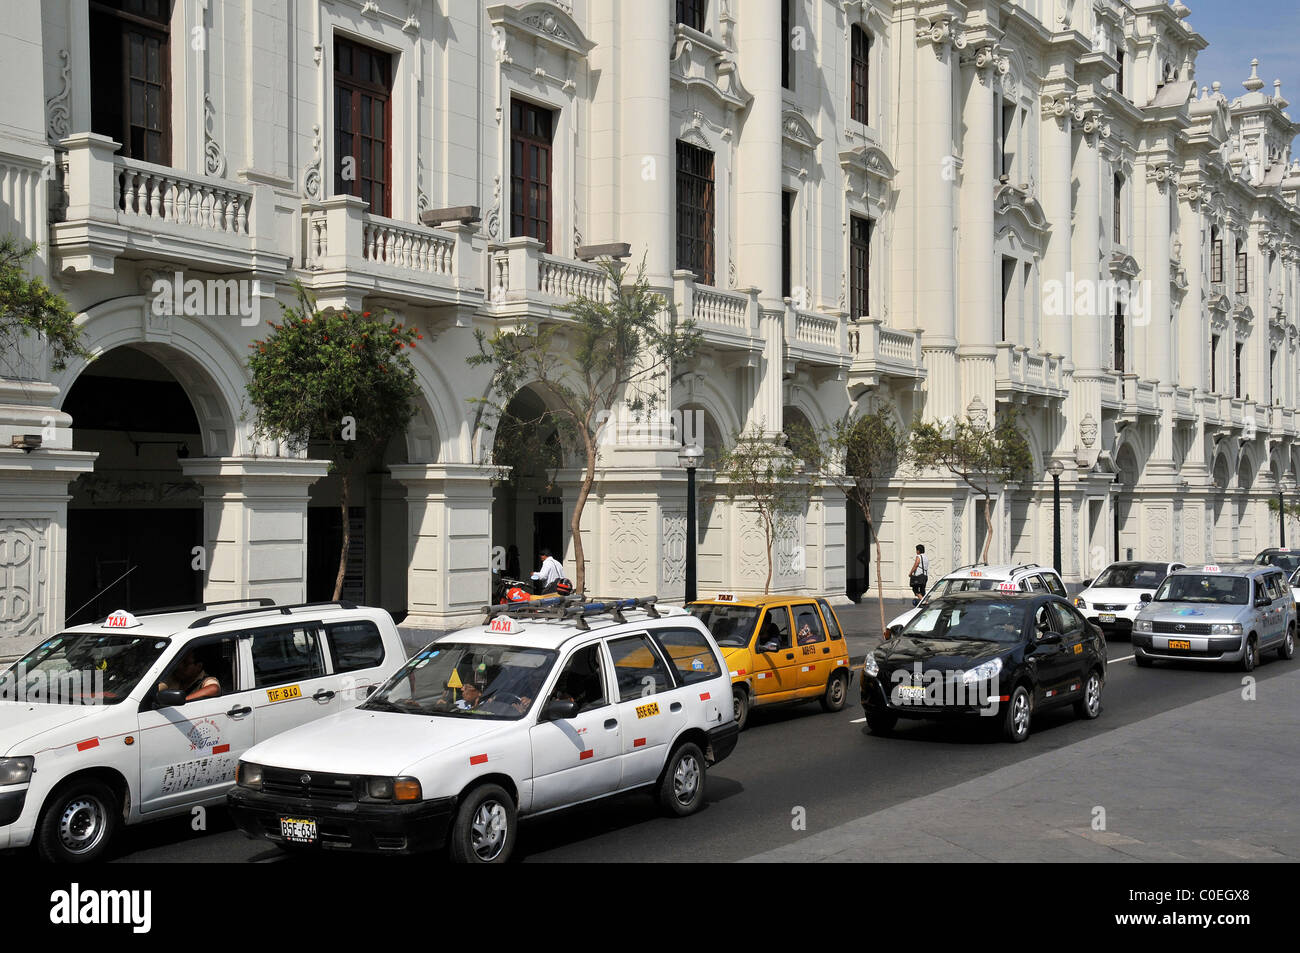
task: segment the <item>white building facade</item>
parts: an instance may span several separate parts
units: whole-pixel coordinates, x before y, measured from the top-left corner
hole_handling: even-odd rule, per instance
[[[589,591],[682,596],[686,553],[684,437],[716,450],[744,430],[777,442],[793,420],[823,427],[845,414],[889,405],[902,421],[1020,412],[1034,455],[1033,477],[1000,493],[990,527],[970,490],[944,473],[902,473],[865,522],[839,492],[822,487],[778,535],[773,589],[852,597],[867,585],[870,534],[884,545],[886,591],[902,594],[914,544],[926,544],[935,574],[974,560],[990,531],[993,560],[1050,562],[1053,542],[1051,464],[1061,463],[1063,574],[1078,582],[1115,557],[1202,560],[1250,556],[1280,536],[1268,499],[1298,490],[1300,172],[1286,100],[1252,71],[1239,97],[1195,75],[1205,45],[1181,3],[832,0],[257,0],[14,0],[0,34],[11,85],[0,101],[0,231],[40,244],[34,268],[72,305],[96,360],[55,371],[34,339],[0,367],[0,657],[16,655],[43,635],[113,608],[268,595],[282,602],[324,597],[337,569],[338,481],[323,462],[254,438],[245,355],[301,284],[324,306],[394,312],[425,335],[412,357],[422,389],[417,418],[379,459],[357,463],[346,594],[436,630],[455,626],[487,601],[491,555],[515,547],[525,573],[541,545],[573,551],[567,530],[580,473],[570,466],[496,479],[491,430],[475,426],[486,373],[469,366],[477,331],[559,321],[574,295],[603,293],[592,249],[623,242],[680,318],[696,321],[703,347],[662,396],[679,421],[607,443],[583,525]],[[759,519],[744,500],[716,499],[700,510],[699,589],[761,590],[768,566]],[[9,449],[11,436],[40,433],[38,450]]]

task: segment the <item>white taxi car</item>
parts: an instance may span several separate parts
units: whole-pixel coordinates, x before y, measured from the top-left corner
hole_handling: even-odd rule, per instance
[[[656,609],[653,598],[582,604],[571,597],[487,608],[486,623],[447,634],[420,651],[372,697],[354,709],[289,732],[247,752],[239,767],[239,782],[227,798],[236,821],[245,832],[287,849],[344,849],[372,853],[411,853],[447,847],[453,860],[465,862],[503,862],[512,854],[519,817],[536,815],[639,788],[652,788],[665,811],[678,816],[695,812],[703,803],[707,767],[732,753],[738,734],[732,711],[730,677],[708,628],[680,608]]]
[[[195,807],[223,803],[243,751],[281,732],[353,706],[407,660],[399,635],[388,612],[341,602],[280,606],[262,598],[256,608],[211,610],[222,603],[207,603],[200,609],[135,614],[119,610],[97,623],[75,626],[45,640],[0,675],[0,849],[23,847],[35,842],[42,858],[54,862],[86,862],[102,857],[119,827],[193,811]]]
[[[1084,589],[1072,600],[1089,621],[1099,626],[1108,639],[1121,635],[1126,638],[1130,637],[1136,615],[1153,596],[1156,590],[1168,575],[1186,567],[1180,562],[1130,561],[1111,562],[1095,579],[1084,579]]]
[[[895,636],[934,599],[963,592],[979,591],[1034,592],[1067,597],[1067,591],[1060,577],[1053,568],[1036,564],[992,565],[979,563],[959,568],[942,577],[926,594],[917,606],[892,619],[887,626],[888,631]]]

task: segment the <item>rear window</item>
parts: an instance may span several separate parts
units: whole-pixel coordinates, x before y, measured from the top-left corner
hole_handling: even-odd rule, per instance
[[[383,640],[374,622],[360,621],[326,626],[327,638],[336,674],[379,667],[386,657]]]
[[[620,702],[668,691],[674,687],[668,672],[648,638],[643,635],[614,639],[607,643],[614,665]]]
[[[1054,594],[1063,597],[1067,596],[1067,592],[1059,577],[1052,573],[1044,573],[1043,578],[1046,583],[1048,590]]]
[[[679,682],[687,685],[716,678],[721,674],[721,666],[701,632],[689,628],[655,629],[654,635],[677,673]]]
[[[839,640],[843,639],[843,631],[839,624],[837,617],[827,602],[823,599],[819,599],[818,604],[826,621],[826,624],[832,639]]]
[[[324,663],[316,631],[307,627],[295,626],[282,628],[253,630],[252,635],[252,650],[256,688],[314,678],[325,674]]]

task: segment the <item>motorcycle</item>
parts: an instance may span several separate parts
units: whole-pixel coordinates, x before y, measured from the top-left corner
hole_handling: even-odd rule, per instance
[[[573,592],[573,583],[567,579],[560,579],[540,593],[534,591],[536,585],[531,581],[522,581],[507,577],[494,570],[493,579],[492,602],[499,605],[520,603],[554,598],[558,596],[567,596]]]

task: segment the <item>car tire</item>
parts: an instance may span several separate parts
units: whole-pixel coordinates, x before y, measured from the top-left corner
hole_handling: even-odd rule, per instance
[[[1289,660],[1293,658],[1295,650],[1295,635],[1294,626],[1289,626],[1282,644],[1277,650],[1277,655],[1280,660]]]
[[[1032,712],[1032,699],[1029,692],[1024,685],[1019,685],[1011,692],[1002,721],[1002,734],[1005,740],[1014,743],[1022,742],[1028,737]]]
[[[683,817],[696,812],[702,806],[706,777],[706,764],[700,748],[692,742],[687,742],[674,749],[661,776],[658,791],[658,801],[665,812],[673,816]]]
[[[824,711],[834,713],[842,710],[846,703],[848,688],[848,674],[842,670],[837,672],[828,680],[825,692],[820,700],[820,704]]]
[[[866,717],[867,726],[870,733],[880,736],[886,736],[891,734],[897,725],[898,717],[891,713],[875,713],[867,712]]]
[[[1258,662],[1257,645],[1256,639],[1254,635],[1250,635],[1247,639],[1240,664],[1243,671],[1247,672],[1251,672],[1255,669]]]
[[[1075,713],[1078,718],[1086,720],[1093,720],[1101,714],[1101,691],[1104,683],[1098,670],[1092,669],[1086,676],[1083,688],[1083,696],[1074,706]]]
[[[1135,664],[1139,667],[1148,668],[1153,665],[1153,660],[1145,655],[1135,652],[1134,658]]]
[[[40,858],[49,863],[72,864],[90,863],[102,859],[121,825],[121,805],[117,795],[108,784],[98,780],[87,779],[73,782],[57,790],[46,803],[37,827],[36,840]]]
[[[750,701],[748,691],[743,687],[733,687],[733,713],[738,731],[743,731],[747,724],[750,707]]]
[[[515,841],[517,815],[514,801],[506,790],[495,784],[485,784],[472,790],[461,802],[449,837],[449,851],[452,861],[459,863],[504,863],[512,854]]]

